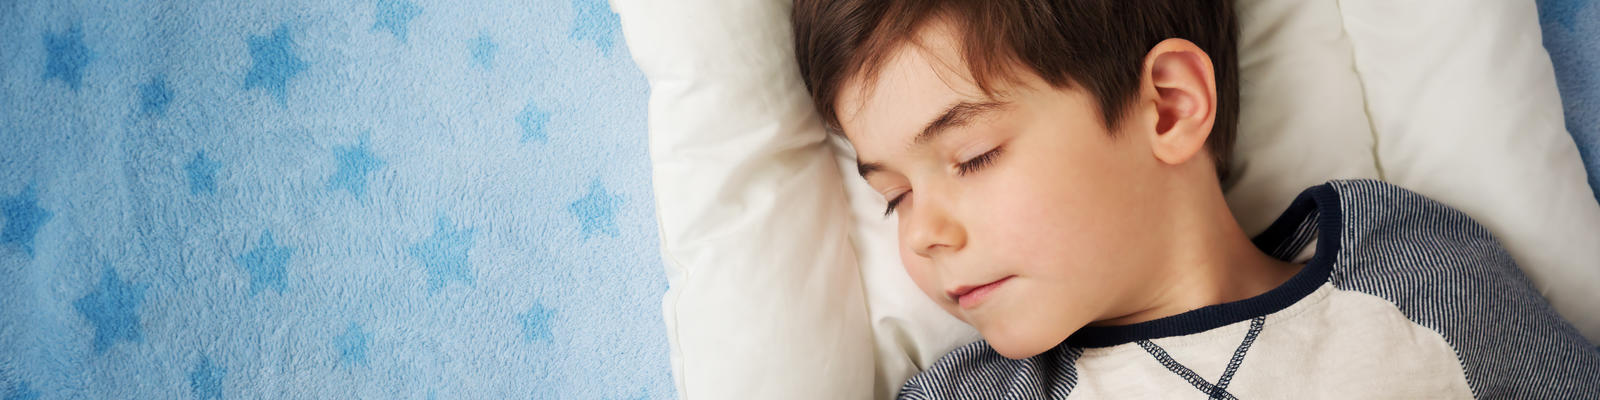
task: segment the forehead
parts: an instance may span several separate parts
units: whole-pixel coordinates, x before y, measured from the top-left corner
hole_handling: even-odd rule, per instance
[[[987,98],[973,80],[961,56],[959,36],[949,24],[936,20],[919,29],[911,38],[896,45],[886,55],[885,60],[877,71],[864,71],[857,73],[842,85],[836,108],[841,126],[846,136],[859,151],[876,143],[907,145],[920,127],[942,109],[961,101],[981,101]]]

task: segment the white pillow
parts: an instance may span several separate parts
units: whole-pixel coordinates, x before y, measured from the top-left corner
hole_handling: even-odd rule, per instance
[[[663,300],[675,385],[680,399],[868,398],[872,389],[873,348],[854,254],[849,245],[849,218],[840,176],[796,70],[790,43],[787,1],[773,0],[739,2],[615,0],[612,7],[618,12],[634,59],[651,84],[649,120],[654,192],[669,288]]]
[[[1355,47],[1356,69],[1364,81],[1369,113],[1379,139],[1376,149],[1385,179],[1466,212],[1493,232],[1557,311],[1579,328],[1591,342],[1600,343],[1600,203],[1595,202],[1575,143],[1565,128],[1562,107],[1550,58],[1544,47],[1534,0],[1431,0],[1427,1],[1341,0],[1346,28]]]

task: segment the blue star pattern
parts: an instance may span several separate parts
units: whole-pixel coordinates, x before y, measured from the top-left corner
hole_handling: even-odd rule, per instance
[[[35,400],[39,398],[40,393],[32,389],[27,382],[22,382],[10,389],[5,393],[4,400]]]
[[[134,285],[122,280],[111,266],[104,266],[101,282],[95,290],[74,302],[75,309],[94,327],[93,345],[96,352],[103,352],[119,341],[140,341],[142,337],[139,314],[139,310],[144,300],[146,285]]]
[[[615,213],[621,201],[620,197],[608,193],[601,181],[597,178],[591,181],[588,194],[569,205],[569,211],[579,219],[583,235],[586,239],[597,233],[604,233],[613,237],[617,236],[619,232],[615,220]]]
[[[451,280],[460,281],[470,286],[475,280],[468,261],[468,253],[473,245],[473,229],[454,229],[449,218],[441,217],[436,222],[436,229],[430,237],[410,247],[408,252],[420,261],[427,275],[428,289],[430,293],[436,292]]]
[[[618,16],[612,12],[605,0],[572,0],[572,7],[574,11],[572,26],[568,33],[569,38],[573,40],[590,40],[605,54],[609,54],[613,45],[615,37],[620,31],[620,22]]]
[[[485,69],[491,69],[494,56],[498,49],[498,45],[487,34],[483,34],[473,40],[471,47],[472,58],[477,65]]]
[[[0,198],[0,212],[4,213],[5,221],[4,231],[0,231],[0,244],[11,244],[19,246],[26,254],[33,255],[33,241],[41,227],[53,217],[52,213],[38,206],[35,189],[30,184],[15,196]]]
[[[386,30],[392,33],[400,42],[405,43],[407,39],[408,26],[412,19],[420,15],[422,11],[421,7],[408,0],[378,0],[376,7],[376,21],[370,30]]]
[[[255,63],[246,75],[244,89],[260,87],[266,90],[282,105],[287,105],[287,88],[289,80],[307,68],[307,64],[294,53],[293,42],[289,36],[288,24],[282,24],[272,33],[271,37],[250,35],[249,41],[249,50]]]
[[[110,1],[77,8],[52,0],[0,0],[0,88],[0,155],[0,299],[0,329],[28,347],[0,354],[0,400],[62,398],[169,399],[296,398],[671,398],[670,339],[652,319],[661,309],[640,303],[667,290],[655,229],[636,218],[650,204],[648,135],[634,134],[647,131],[649,81],[632,62],[618,16],[603,0],[444,2],[433,0],[357,0],[337,2],[192,2]],[[605,167],[588,168],[598,154]]]
[[[524,313],[517,315],[522,328],[524,341],[530,342],[537,339],[547,341],[552,339],[550,321],[554,315],[554,310],[546,307],[542,304],[536,302],[529,310]]]
[[[151,116],[161,116],[165,114],[166,109],[172,98],[172,93],[168,88],[164,77],[160,76],[156,76],[149,82],[139,86],[141,111],[144,115]]]
[[[235,260],[250,276],[250,289],[252,296],[258,293],[263,289],[271,288],[281,293],[286,290],[286,268],[293,249],[279,246],[275,243],[271,230],[265,230],[256,248],[243,255],[238,256]]]
[[[95,58],[95,54],[85,45],[81,28],[73,27],[66,32],[59,34],[45,33],[44,42],[47,55],[47,63],[45,69],[44,79],[58,78],[76,92],[80,87],[84,68]]]
[[[200,400],[218,400],[223,399],[223,380],[226,374],[226,370],[214,364],[208,356],[203,356],[189,375],[190,386],[194,394],[194,398]]]
[[[214,193],[216,188],[215,176],[220,164],[206,157],[203,151],[200,151],[186,164],[184,168],[188,176],[191,194],[198,194],[202,192],[210,193]]]
[[[347,364],[367,365],[367,357],[368,345],[370,338],[370,334],[364,332],[359,324],[352,322],[344,333],[338,336],[333,339],[333,344],[338,352],[342,361]]]
[[[549,118],[549,114],[542,110],[535,104],[530,102],[517,117],[516,120],[522,129],[521,142],[526,142],[530,140],[536,140],[542,143],[547,141],[546,128]]]
[[[328,188],[332,190],[343,189],[348,191],[358,198],[362,198],[366,191],[370,173],[382,167],[385,163],[370,152],[368,143],[370,134],[363,134],[358,140],[357,146],[339,146],[334,149],[334,155],[337,165],[337,170],[328,182]]]
[[[1574,29],[1578,14],[1590,6],[1593,0],[1537,0],[1541,24],[1557,23],[1569,30]]]

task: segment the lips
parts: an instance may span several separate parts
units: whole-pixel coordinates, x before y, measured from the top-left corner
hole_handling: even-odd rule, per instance
[[[943,293],[950,297],[950,301],[958,302],[965,310],[969,307],[978,306],[978,302],[1002,283],[1004,283],[1017,275],[1011,275],[1011,277],[999,278],[994,282],[984,283],[984,285],[969,285],[955,286],[954,290],[948,290]]]

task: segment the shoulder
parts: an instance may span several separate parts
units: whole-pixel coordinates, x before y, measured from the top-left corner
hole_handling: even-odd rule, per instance
[[[1431,241],[1449,243],[1462,247],[1478,247],[1488,249],[1501,249],[1500,245],[1486,228],[1466,214],[1438,201],[1395,185],[1376,180],[1342,180],[1329,182],[1327,186],[1336,192],[1345,232],[1360,242],[1383,241]]]
[[[1337,193],[1338,211],[1341,222],[1340,237],[1340,257],[1346,266],[1367,266],[1374,262],[1398,267],[1424,268],[1468,275],[1503,275],[1507,279],[1523,279],[1512,258],[1490,231],[1461,211],[1412,191],[1385,182],[1370,180],[1343,180],[1329,182],[1328,187]]]
[[[1337,252],[1329,282],[1340,289],[1361,291],[1383,297],[1402,307],[1428,305],[1428,309],[1453,308],[1465,300],[1475,304],[1512,302],[1535,306],[1546,303],[1511,257],[1488,230],[1463,213],[1419,194],[1384,182],[1368,180],[1330,181],[1325,189],[1337,193],[1338,208],[1333,207],[1340,223],[1334,238],[1318,238],[1337,241]]]
[[[906,382],[899,392],[898,399],[963,399],[989,396],[995,393],[1025,393],[1048,387],[1055,387],[1052,391],[1069,390],[1077,381],[1075,362],[1082,351],[1066,346],[1058,346],[1044,353],[1024,359],[1009,359],[999,354],[985,341],[980,340],[957,348]]]

